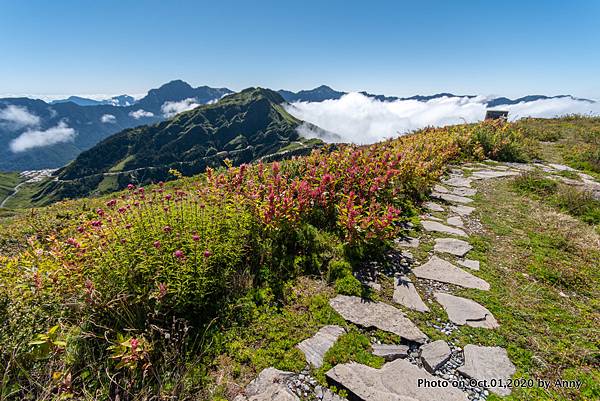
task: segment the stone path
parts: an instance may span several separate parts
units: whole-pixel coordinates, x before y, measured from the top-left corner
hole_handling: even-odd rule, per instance
[[[458,256],[463,256],[473,248],[468,242],[461,240],[450,238],[439,238],[435,240],[434,251],[441,253],[449,253]]]
[[[386,303],[369,301],[353,296],[339,295],[330,300],[330,304],[344,319],[362,327],[369,328],[374,327],[397,335],[409,341],[423,343],[427,340],[427,336],[411,321],[407,318],[405,314],[397,308]]]
[[[490,286],[487,282],[461,269],[449,262],[436,256],[432,256],[428,262],[414,269],[413,268],[413,273],[419,278],[432,280],[455,285],[463,287],[484,290],[489,290]]]
[[[449,294],[436,292],[434,295],[436,301],[442,305],[446,311],[450,320],[459,325],[468,325],[472,327],[481,327],[491,329],[499,327],[498,323],[490,311],[476,302],[469,299],[456,296]]]
[[[447,314],[447,321],[439,317],[428,325],[447,335],[465,325],[484,330],[494,330],[500,324],[486,307],[470,299],[453,295],[454,286],[486,291],[491,287],[485,280],[457,266],[461,266],[480,275],[480,261],[464,258],[473,247],[468,241],[470,228],[475,220],[470,216],[476,209],[467,205],[478,190],[471,185],[481,180],[501,179],[539,168],[552,174],[562,171],[571,171],[566,166],[550,164],[533,165],[516,163],[490,164],[477,163],[451,169],[451,174],[434,187],[432,195],[439,202],[427,202],[423,205],[432,213],[422,217],[421,225],[426,234],[423,238],[404,237],[394,240],[397,247],[420,248],[423,243],[434,243],[427,261],[415,267],[413,256],[408,251],[396,252],[396,256],[385,255],[390,261],[399,264],[399,268],[375,269],[368,281],[374,283],[384,292],[377,275],[393,277],[393,301],[398,307],[385,302],[374,302],[351,296],[339,295],[330,300],[330,306],[347,321],[365,329],[375,328],[401,336],[403,344],[382,344],[373,337],[372,352],[386,361],[382,368],[377,369],[353,362],[336,365],[326,373],[328,384],[347,391],[351,400],[375,401],[456,400],[484,401],[491,391],[501,396],[510,394],[510,389],[490,386],[484,388],[463,379],[468,378],[491,381],[510,378],[516,371],[504,348],[467,344],[462,350],[452,339],[429,342],[428,338],[400,309],[405,308],[423,313],[426,318],[431,311],[429,304],[438,303]],[[309,364],[316,368],[322,366],[324,354],[345,331],[340,326],[324,326],[312,337],[299,343],[298,348],[304,352],[308,365],[300,375],[271,368],[265,369],[234,401],[283,400],[340,401],[345,400],[324,387],[320,386],[310,374]],[[458,387],[429,387],[417,384],[419,380],[444,381],[451,380],[458,383]],[[600,193],[600,184],[591,177],[579,172],[580,181],[572,185],[586,185]],[[435,238],[441,234],[453,235],[464,238]]]
[[[419,295],[413,283],[408,277],[401,276],[394,279],[394,286],[393,301],[410,309],[412,309],[421,312],[429,312],[429,309]]]
[[[467,237],[467,234],[462,230],[458,228],[448,226],[436,221],[424,220],[426,221],[422,221],[422,225],[425,230],[428,231],[438,232],[455,235],[463,237]]]
[[[340,335],[341,336],[345,331],[345,329],[339,326],[333,325],[328,325],[320,329],[314,336],[299,343],[298,347],[305,355],[307,362],[314,366],[316,368],[320,368],[323,363],[323,358],[326,352],[334,345]]]
[[[407,345],[385,344],[373,344],[372,347],[373,351],[373,355],[383,357],[387,362],[392,361],[396,359],[403,358],[407,357],[409,353],[409,348]]]
[[[465,376],[473,379],[484,380],[490,382],[502,380],[505,383],[517,370],[508,357],[506,350],[500,347],[487,347],[472,345],[468,344],[464,348],[465,365],[458,368],[458,371]],[[503,396],[511,393],[511,388],[498,387],[488,387],[493,392]]]
[[[403,359],[398,359],[384,365],[380,370],[353,362],[337,365],[326,373],[327,380],[336,387],[346,389],[353,399],[369,401],[430,401],[434,400],[455,401],[464,401],[468,400],[467,396],[460,390],[451,386],[444,388],[436,388],[418,385],[419,380],[439,381],[437,377]]]
[[[431,373],[433,373],[446,363],[450,358],[452,353],[450,348],[446,342],[442,340],[438,340],[433,342],[426,344],[421,347],[421,352],[420,357],[422,362],[425,369]]]
[[[291,372],[285,372],[271,367],[264,370],[245,388],[244,392],[236,397],[233,401],[265,401],[269,400],[294,401],[300,401],[299,397],[289,389],[286,383],[295,375]]]

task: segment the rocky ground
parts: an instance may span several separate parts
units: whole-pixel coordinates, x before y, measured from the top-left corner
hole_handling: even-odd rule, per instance
[[[516,371],[504,347],[470,344],[460,348],[454,340],[430,340],[406,314],[411,311],[427,315],[435,304],[444,309],[448,319],[435,318],[425,323],[447,337],[464,325],[493,331],[502,325],[486,307],[468,298],[455,295],[456,289],[467,288],[476,291],[490,291],[490,284],[478,276],[479,261],[469,258],[469,235],[481,229],[481,223],[471,216],[474,209],[470,205],[480,182],[514,176],[533,170],[541,170],[550,178],[584,189],[600,197],[600,184],[590,176],[575,172],[579,179],[565,177],[559,173],[573,169],[559,164],[477,164],[455,167],[433,189],[430,202],[424,204],[428,212],[421,217],[423,235],[435,234],[433,249],[425,249],[421,238],[405,237],[397,239],[398,253],[387,255],[392,263],[385,266],[374,264],[357,277],[376,292],[382,292],[382,282],[393,281],[393,295],[390,300],[374,301],[340,294],[329,303],[345,320],[363,329],[378,329],[400,336],[402,344],[385,344],[373,337],[372,352],[387,361],[380,370],[353,362],[337,365],[325,373],[328,384],[342,390],[349,400],[486,400],[491,393],[501,396],[509,395],[512,389],[506,384]],[[282,400],[344,400],[311,376],[311,368],[321,367],[325,353],[346,330],[338,326],[325,326],[316,334],[298,345],[309,365],[299,374],[267,368],[237,397],[235,401]],[[426,255],[426,260],[419,262],[412,255],[418,252]]]

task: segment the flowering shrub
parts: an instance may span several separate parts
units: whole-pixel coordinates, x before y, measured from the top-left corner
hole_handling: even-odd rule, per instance
[[[11,330],[28,337],[55,359],[65,358],[60,365],[68,384],[61,383],[63,389],[91,386],[81,373],[88,359],[112,372],[110,378],[94,377],[109,382],[106,398],[115,398],[114,382],[131,391],[160,376],[157,368],[168,365],[166,354],[184,356],[210,344],[202,338],[232,302],[252,286],[268,283],[276,293],[282,293],[286,281],[301,273],[317,273],[331,261],[328,277],[343,291],[357,294],[360,288],[339,248],[355,249],[381,243],[397,235],[411,205],[420,201],[448,163],[461,158],[512,157],[521,151],[521,137],[508,126],[496,123],[486,123],[427,130],[368,146],[341,145],[283,162],[263,163],[206,171],[205,175],[142,189],[130,184],[127,190],[110,199],[78,201],[76,211],[69,212],[59,227],[29,236],[28,249],[15,256],[0,257],[0,316],[9,316],[0,332],[0,341],[10,337]],[[38,358],[22,357],[18,366],[27,366],[28,376],[17,370],[5,374],[18,396],[24,399],[27,380],[44,381],[46,367]],[[81,327],[82,334],[65,349],[62,340],[42,335],[60,319],[61,326]],[[32,352],[15,339],[15,354]],[[188,350],[186,340],[193,337],[195,349]],[[14,367],[7,353],[0,362]]]

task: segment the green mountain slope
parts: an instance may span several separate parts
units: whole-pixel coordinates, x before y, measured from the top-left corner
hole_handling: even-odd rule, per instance
[[[302,139],[297,131],[298,126],[306,124],[287,113],[280,105],[285,100],[277,93],[268,89],[250,88],[241,92],[227,96],[217,103],[199,107],[157,124],[125,130],[108,138],[92,148],[82,153],[71,163],[59,171],[58,180],[52,182],[38,197],[47,197],[52,200],[85,196],[91,194],[108,192],[120,189],[130,183],[140,184],[172,178],[168,170],[175,169],[186,175],[196,174],[205,170],[207,166],[216,167],[224,166],[223,160],[227,158],[235,164],[247,163],[263,158],[271,159],[278,156],[305,153],[322,141]]]

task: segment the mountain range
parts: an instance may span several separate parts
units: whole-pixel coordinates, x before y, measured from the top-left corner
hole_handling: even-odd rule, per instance
[[[117,96],[104,100],[96,100],[73,96],[66,99],[53,101],[49,103],[37,99],[23,98],[0,98],[0,171],[19,171],[62,167],[80,154],[110,136],[126,129],[142,125],[155,124],[179,113],[207,103],[216,102],[224,96],[233,93],[231,89],[202,86],[195,88],[180,80],[175,80],[149,91],[146,96],[136,101],[133,97],[126,95]],[[319,102],[332,99],[339,99],[348,92],[336,91],[329,86],[323,85],[313,89],[295,92],[287,90],[276,91],[285,102]],[[425,101],[443,97],[473,97],[473,95],[456,95],[449,93],[441,93],[427,96],[419,95],[404,98],[372,94],[365,92],[360,92],[366,96],[382,101],[410,100]],[[497,107],[527,101],[563,97],[568,95],[552,96],[532,95],[516,99],[500,97],[487,100],[487,107]]]
[[[142,184],[175,178],[169,171],[175,169],[187,176],[202,172],[208,167],[222,167],[226,158],[236,165],[261,159],[269,160],[307,153],[313,148],[324,143],[318,139],[308,139],[301,137],[297,128],[302,126],[317,133],[321,130],[290,115],[281,105],[285,100],[277,92],[260,88],[249,88],[240,92],[226,96],[216,103],[203,105],[156,124],[127,129],[109,137],[90,149],[81,153],[75,160],[59,171],[56,178],[37,196],[53,200],[78,197],[121,189],[130,183]]]

